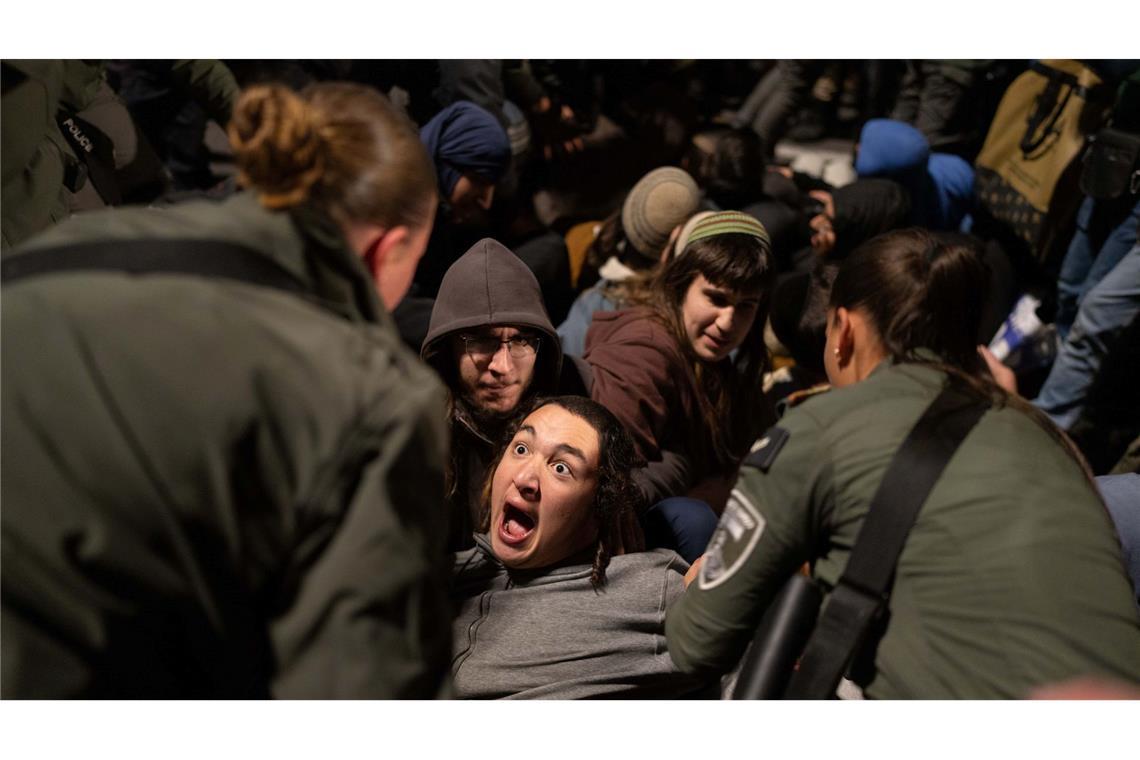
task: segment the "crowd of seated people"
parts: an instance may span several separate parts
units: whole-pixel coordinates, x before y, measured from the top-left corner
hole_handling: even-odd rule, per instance
[[[893,467],[917,447],[911,434],[948,393],[976,416],[934,481],[905,537],[872,633],[844,665],[841,695],[874,698],[1022,698],[1074,689],[1140,697],[1140,271],[1140,149],[1131,178],[1110,197],[1090,158],[1080,184],[1057,185],[1074,202],[1052,254],[1029,255],[977,192],[976,160],[1003,91],[1031,62],[959,61],[344,61],[4,61],[2,585],[3,697],[730,698],[753,639],[789,579],[806,577],[828,603],[852,585],[847,566]],[[1118,145],[1140,145],[1140,63],[1086,61],[1111,95],[1100,117]],[[850,146],[850,178],[837,184],[804,168],[818,137]],[[163,128],[183,106],[193,129]],[[31,118],[30,104],[46,105],[50,120]]]

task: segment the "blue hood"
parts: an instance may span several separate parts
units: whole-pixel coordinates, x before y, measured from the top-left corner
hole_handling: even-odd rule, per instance
[[[887,119],[872,119],[865,124],[861,133],[855,168],[860,177],[879,177],[894,180],[903,186],[911,196],[912,210],[910,222],[937,230],[956,230],[973,203],[974,169],[962,158],[950,154],[932,153],[925,137],[917,128],[903,122]]]
[[[902,176],[916,173],[925,168],[930,154],[929,144],[923,134],[912,126],[903,122],[887,119],[872,119],[865,124],[860,134],[859,147],[855,168],[860,177],[884,177],[898,180]]]

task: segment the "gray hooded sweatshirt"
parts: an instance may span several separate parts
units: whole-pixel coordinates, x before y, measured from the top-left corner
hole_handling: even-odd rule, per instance
[[[666,608],[684,593],[683,576],[689,566],[672,551],[661,549],[613,557],[606,571],[606,583],[596,591],[590,583],[591,564],[579,564],[537,571],[509,571],[494,556],[486,535],[475,535],[475,547],[457,554],[452,579],[452,595],[455,608],[452,669],[458,698],[571,699],[596,698],[676,698],[692,694],[704,683],[677,671],[665,646],[664,623]]]
[[[504,442],[498,440],[502,426],[491,427],[486,420],[481,421],[457,392],[458,375],[450,338],[453,334],[486,325],[502,325],[535,330],[542,335],[529,394],[558,394],[563,357],[559,339],[545,309],[539,284],[526,264],[507,248],[493,239],[485,238],[475,244],[449,268],[444,276],[432,313],[429,329],[421,350],[421,357],[436,369],[452,391],[450,423],[452,432],[449,500],[452,507],[448,546],[451,552],[470,547],[481,509],[481,492],[487,469]]]

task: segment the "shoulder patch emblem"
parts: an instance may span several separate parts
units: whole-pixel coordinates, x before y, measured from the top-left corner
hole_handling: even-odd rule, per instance
[[[766,432],[764,436],[754,443],[749,454],[744,460],[743,465],[760,469],[760,470],[767,473],[779,452],[790,437],[789,431],[778,426],[773,426]]]
[[[706,550],[698,578],[698,587],[703,590],[712,589],[722,584],[738,571],[751,554],[763,532],[766,522],[760,512],[741,490],[733,489],[723,514]]]

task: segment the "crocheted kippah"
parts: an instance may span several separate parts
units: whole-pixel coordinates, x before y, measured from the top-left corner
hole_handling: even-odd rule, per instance
[[[760,240],[766,248],[770,248],[771,244],[770,237],[764,226],[752,216],[738,211],[722,211],[710,215],[702,219],[694,225],[685,245],[685,250],[698,240],[731,233],[750,235]]]
[[[672,255],[674,258],[681,253],[687,245],[695,226],[705,219],[717,213],[718,212],[705,210],[694,214],[683,226],[674,244]]]

